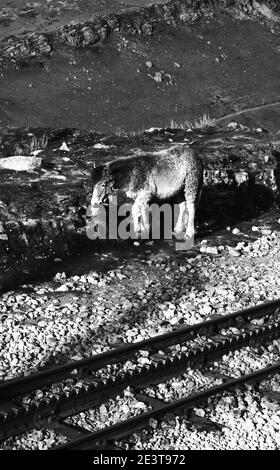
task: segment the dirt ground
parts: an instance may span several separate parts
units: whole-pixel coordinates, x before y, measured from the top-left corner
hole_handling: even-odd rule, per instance
[[[265,25],[229,19],[224,22],[214,21],[210,24],[192,26],[190,31],[166,28],[159,35],[150,38],[132,36],[128,38],[115,34],[102,46],[80,50],[63,50],[38,64],[21,67],[17,70],[9,68],[2,71],[0,94],[0,126],[27,126],[73,127],[109,132],[118,130],[137,131],[153,126],[160,127],[174,120],[179,123],[197,118],[207,112],[212,117],[219,117],[244,108],[278,101],[280,94],[279,74],[280,68],[278,45],[279,39]],[[279,108],[275,107],[267,113],[262,110],[248,116],[239,116],[240,122],[254,126],[263,125],[274,131],[279,129]],[[163,78],[159,83],[154,79],[159,72]],[[146,63],[152,63],[152,68],[147,67]],[[248,36],[255,39],[248,42]]]
[[[206,112],[212,117],[220,117],[243,109],[279,101],[280,93],[279,77],[280,69],[279,55],[280,43],[277,24],[264,23],[229,15],[182,28],[164,25],[155,36],[113,34],[101,45],[82,49],[64,48],[55,51],[50,58],[44,57],[34,63],[22,63],[17,67],[5,67],[0,70],[0,127],[25,126],[73,127],[108,132],[119,130],[138,131],[153,126],[160,127],[172,121],[180,123],[186,120],[195,120]],[[153,2],[137,0],[92,2],[75,0],[60,2],[51,0],[47,2],[0,1],[0,41],[10,35],[19,35],[27,31],[45,32],[57,29],[73,20],[86,21],[94,15],[101,15],[111,12],[121,12],[148,5]],[[238,116],[239,122],[254,127],[262,125],[274,131],[279,129],[279,106],[271,109]]]

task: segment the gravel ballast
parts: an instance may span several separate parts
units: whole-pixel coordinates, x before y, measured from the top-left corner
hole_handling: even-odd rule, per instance
[[[82,275],[71,276],[59,271],[53,279],[12,292],[3,293],[0,300],[1,321],[0,330],[1,359],[0,364],[0,379],[5,380],[33,372],[46,365],[63,363],[73,359],[81,359],[104,351],[120,343],[137,341],[169,331],[183,324],[192,324],[209,319],[213,315],[222,315],[279,297],[280,241],[280,226],[272,229],[268,223],[257,226],[256,221],[245,231],[242,223],[233,234],[232,242],[217,236],[198,241],[192,253],[173,252],[170,248],[157,250],[155,245],[149,242],[139,248],[135,247],[135,259],[123,259],[118,267],[101,272],[90,271]],[[248,387],[234,395],[227,394],[220,399],[215,398],[194,412],[221,425],[222,430],[200,430],[187,417],[179,416],[154,424],[153,429],[138,434],[120,444],[125,447],[142,449],[279,449],[280,414],[278,405],[269,401],[258,389]],[[245,348],[225,356],[222,362],[211,364],[201,370],[188,370],[184,376],[173,379],[149,391],[150,395],[165,401],[173,400],[216,383],[217,379],[209,377],[209,371],[236,377],[276,362],[279,357],[280,341],[276,340],[271,344]],[[132,390],[127,390],[124,396],[111,400],[95,410],[90,410],[69,421],[93,430],[148,410],[148,406],[136,399]],[[1,449],[43,449],[65,442],[65,438],[52,431],[40,430],[7,441],[1,445]],[[265,388],[275,390],[280,378],[276,376],[266,381]],[[146,354],[137,358],[140,364],[150,362]],[[237,257],[231,250],[238,253]]]

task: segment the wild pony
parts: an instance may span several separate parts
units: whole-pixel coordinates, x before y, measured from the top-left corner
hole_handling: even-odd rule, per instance
[[[138,233],[141,229],[141,225],[146,228],[148,224],[146,208],[152,199],[165,200],[178,196],[179,204],[179,216],[174,231],[176,235],[185,231],[185,238],[192,237],[195,232],[194,224],[195,210],[200,198],[203,180],[203,174],[202,163],[193,150],[188,145],[177,144],[165,150],[146,154],[142,154],[120,159],[103,164],[95,168],[92,173],[93,192],[91,201],[91,205],[104,204],[115,191],[120,190],[124,192],[128,198],[133,199],[132,213],[134,229]]]

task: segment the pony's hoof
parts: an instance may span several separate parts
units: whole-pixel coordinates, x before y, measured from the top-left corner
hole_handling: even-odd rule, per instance
[[[194,230],[187,230],[185,233],[184,238],[185,240],[189,240],[194,238],[195,232]]]
[[[182,235],[184,231],[184,228],[182,227],[175,227],[173,231],[173,233],[175,236]]]

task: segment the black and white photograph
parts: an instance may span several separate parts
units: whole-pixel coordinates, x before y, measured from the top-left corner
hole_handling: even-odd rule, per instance
[[[226,451],[280,451],[280,7],[280,0],[0,0],[0,451],[0,462],[11,455],[43,456],[40,451],[58,451],[45,456],[73,455],[64,452],[83,450],[88,465],[111,465],[123,468],[133,465],[192,465],[192,456],[211,455],[218,459]]]

